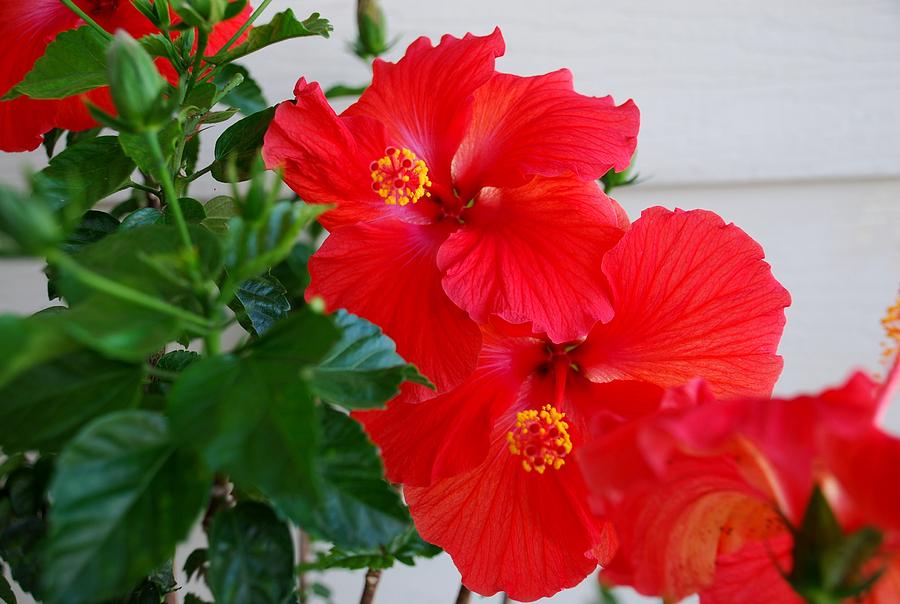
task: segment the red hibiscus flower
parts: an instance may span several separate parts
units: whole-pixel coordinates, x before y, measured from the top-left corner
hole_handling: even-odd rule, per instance
[[[594,98],[575,94],[568,70],[527,78],[496,72],[493,63],[505,50],[499,29],[489,36],[444,37],[436,48],[424,37],[414,42],[397,64],[375,61],[373,83],[356,103],[338,117],[327,103],[319,86],[299,80],[293,103],[281,103],[266,136],[263,153],[269,167],[283,168],[286,182],[307,202],[337,204],[322,220],[331,233],[310,263],[310,296],[322,296],[331,307],[344,307],[377,323],[397,342],[398,351],[431,378],[441,391],[459,384],[473,369],[481,342],[478,325],[494,315],[513,323],[530,322],[557,342],[583,337],[594,322],[612,316],[607,292],[595,273],[604,252],[617,242],[626,223],[616,203],[606,198],[593,181],[609,170],[626,168],[634,150],[639,121],[638,110],[631,101],[617,107],[610,97]]]
[[[688,212],[648,209],[601,262],[602,273],[609,285],[612,320],[596,324],[586,338],[561,344],[525,326],[496,321],[483,328],[484,342],[475,372],[458,387],[422,403],[391,402],[386,410],[355,414],[381,449],[389,480],[404,484],[404,493],[421,536],[450,552],[468,588],[485,595],[505,590],[515,600],[533,600],[577,583],[615,552],[615,536],[606,520],[591,515],[577,457],[589,424],[596,420],[615,426],[655,410],[662,388],[682,383],[696,375],[707,376],[716,394],[768,394],[781,370],[781,358],[775,354],[790,297],[771,275],[760,247],[738,228],[705,211]]]
[[[900,486],[895,475],[900,464],[900,440],[881,432],[874,424],[875,413],[886,404],[891,388],[858,373],[840,388],[787,400],[746,399],[718,402],[702,383],[666,393],[661,399],[661,413],[606,433],[582,448],[579,461],[595,497],[595,509],[614,522],[621,547],[600,578],[674,601],[697,592],[703,604],[800,604],[804,602],[783,576],[793,568],[794,534],[788,525],[798,528],[816,486],[823,492],[847,535],[865,526],[877,526],[884,536],[882,549],[862,567],[861,578],[882,571],[872,591],[856,601],[877,604],[900,601]],[[895,366],[893,383],[900,377]]]
[[[28,73],[53,39],[61,32],[83,26],[84,22],[58,0],[31,0],[24,2],[13,0],[0,0],[0,56],[4,57],[0,71],[0,96],[4,95]],[[42,143],[44,133],[54,128],[73,130],[84,130],[98,125],[90,115],[84,103],[86,99],[110,112],[114,110],[107,88],[100,88],[84,94],[57,100],[39,100],[21,97],[8,101],[0,101],[0,150],[9,152],[34,150]],[[76,4],[110,33],[122,28],[135,38],[159,31],[127,0],[75,0]],[[216,26],[210,34],[208,52],[213,53],[224,45],[250,15],[252,9],[248,5],[241,14]],[[168,76],[172,67],[165,61],[159,60],[160,68]]]

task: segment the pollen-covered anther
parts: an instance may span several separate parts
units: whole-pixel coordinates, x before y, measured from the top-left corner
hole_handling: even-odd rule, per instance
[[[526,472],[535,471],[541,475],[547,468],[560,469],[565,463],[565,457],[572,451],[572,444],[568,429],[568,425],[564,420],[566,414],[559,412],[553,405],[547,404],[540,409],[532,409],[519,412],[514,427],[507,435],[510,454],[523,456],[522,466]]]
[[[886,313],[881,322],[885,332],[886,338],[883,344],[885,362],[889,362],[894,355],[900,354],[900,292],[898,292],[898,297],[894,304],[888,308]]]
[[[385,151],[385,156],[371,163],[370,167],[373,189],[387,204],[404,206],[410,203],[417,203],[422,197],[431,196],[427,189],[432,184],[428,176],[427,164],[407,148],[398,149],[393,147],[388,147]]]

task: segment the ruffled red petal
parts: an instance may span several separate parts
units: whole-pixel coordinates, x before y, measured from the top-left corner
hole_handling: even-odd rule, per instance
[[[621,171],[629,165],[635,149],[640,118],[638,108],[631,100],[617,107],[611,97],[588,97],[575,93],[571,73],[564,69],[546,75],[527,77],[498,73],[476,91],[472,119],[453,163],[454,179],[462,195],[473,194],[482,186],[519,186],[533,175],[556,176],[571,173],[581,180],[596,180],[612,168]]]
[[[479,323],[485,323],[491,314],[513,323],[532,322],[535,332],[546,332],[553,341],[561,342],[583,337],[597,320],[609,320],[612,313],[604,280],[599,267],[603,256],[622,236],[614,206],[594,182],[585,183],[573,179],[536,177],[526,185],[515,189],[485,189],[464,216],[465,224],[443,244],[437,261],[444,274],[443,284],[447,294]]]
[[[476,324],[446,296],[441,286],[435,258],[439,247],[449,234],[446,225],[415,225],[388,218],[372,222],[350,225],[333,231],[309,262],[311,281],[306,297],[322,296],[330,309],[344,308],[377,324],[396,342],[398,353],[415,365],[443,392],[461,383],[474,369],[481,342],[481,334]],[[414,386],[413,399],[434,396],[433,392],[422,386]]]
[[[734,225],[726,225],[717,215],[706,211],[669,211],[659,207],[646,210],[622,239],[603,259],[603,271],[610,282],[615,317],[607,324],[598,324],[572,356],[590,378],[596,381],[627,379],[651,382],[663,386],[675,386],[701,375],[717,395],[768,395],[781,371],[782,359],[775,353],[784,325],[784,309],[791,302],[788,292],[773,278],[760,246]]]
[[[716,561],[715,582],[700,593],[700,599],[703,604],[804,604],[804,600],[794,591],[781,574],[779,568],[788,573],[792,565],[791,556],[792,540],[789,534],[785,533],[766,540],[750,542],[735,552],[719,556]]]
[[[575,462],[568,463],[558,470],[549,470],[542,474],[524,472],[519,458],[507,452],[506,428],[502,427],[493,433],[490,453],[484,463],[471,471],[436,483],[429,487],[404,487],[404,493],[417,528],[423,538],[444,548],[451,556],[462,575],[462,582],[474,592],[487,596],[502,590],[516,601],[529,601],[550,595],[580,582],[596,567],[598,554],[607,553],[614,537],[606,522],[593,517],[586,507],[584,487]]]
[[[427,486],[442,479],[466,472],[481,464],[487,455],[492,427],[498,416],[508,410],[516,400],[524,380],[546,357],[543,341],[528,337],[500,337],[493,329],[485,328],[484,341],[477,368],[465,382],[446,393],[424,402],[414,403],[403,402],[402,397],[391,402],[385,411],[354,412],[354,417],[363,423],[372,440],[380,447],[388,479],[392,482],[415,486]]]
[[[411,43],[403,58],[395,64],[376,59],[372,84],[355,104],[346,110],[345,116],[368,116],[384,124],[393,145],[407,147],[427,163],[431,180],[449,189],[451,161],[462,139],[472,113],[473,93],[493,76],[495,58],[504,54],[505,44],[498,28],[491,35],[481,37],[468,34],[461,39],[445,34],[437,46],[432,47],[430,39],[423,37]]]

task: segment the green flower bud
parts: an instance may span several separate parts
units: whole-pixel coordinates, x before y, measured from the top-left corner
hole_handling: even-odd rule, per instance
[[[174,0],[173,5],[174,9],[185,23],[194,27],[199,27],[207,31],[211,30],[212,26],[224,19],[228,4],[227,0]]]
[[[376,0],[359,0],[357,6],[358,40],[356,46],[356,53],[361,57],[377,56],[386,51],[388,47],[386,39],[386,25],[383,11]]]
[[[116,33],[109,50],[108,71],[111,95],[121,121],[130,128],[138,131],[151,129],[160,123],[165,116],[160,115],[164,101],[162,96],[167,84],[157,70],[152,59],[142,46],[127,33],[121,30]]]

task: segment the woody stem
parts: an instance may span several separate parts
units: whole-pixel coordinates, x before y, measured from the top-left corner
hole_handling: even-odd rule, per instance
[[[461,583],[457,597],[454,604],[469,604],[471,597],[471,591],[463,585]]]
[[[372,604],[374,601],[375,593],[379,583],[382,571],[379,569],[370,569],[366,573],[365,578],[364,589],[360,600],[360,604]]]

